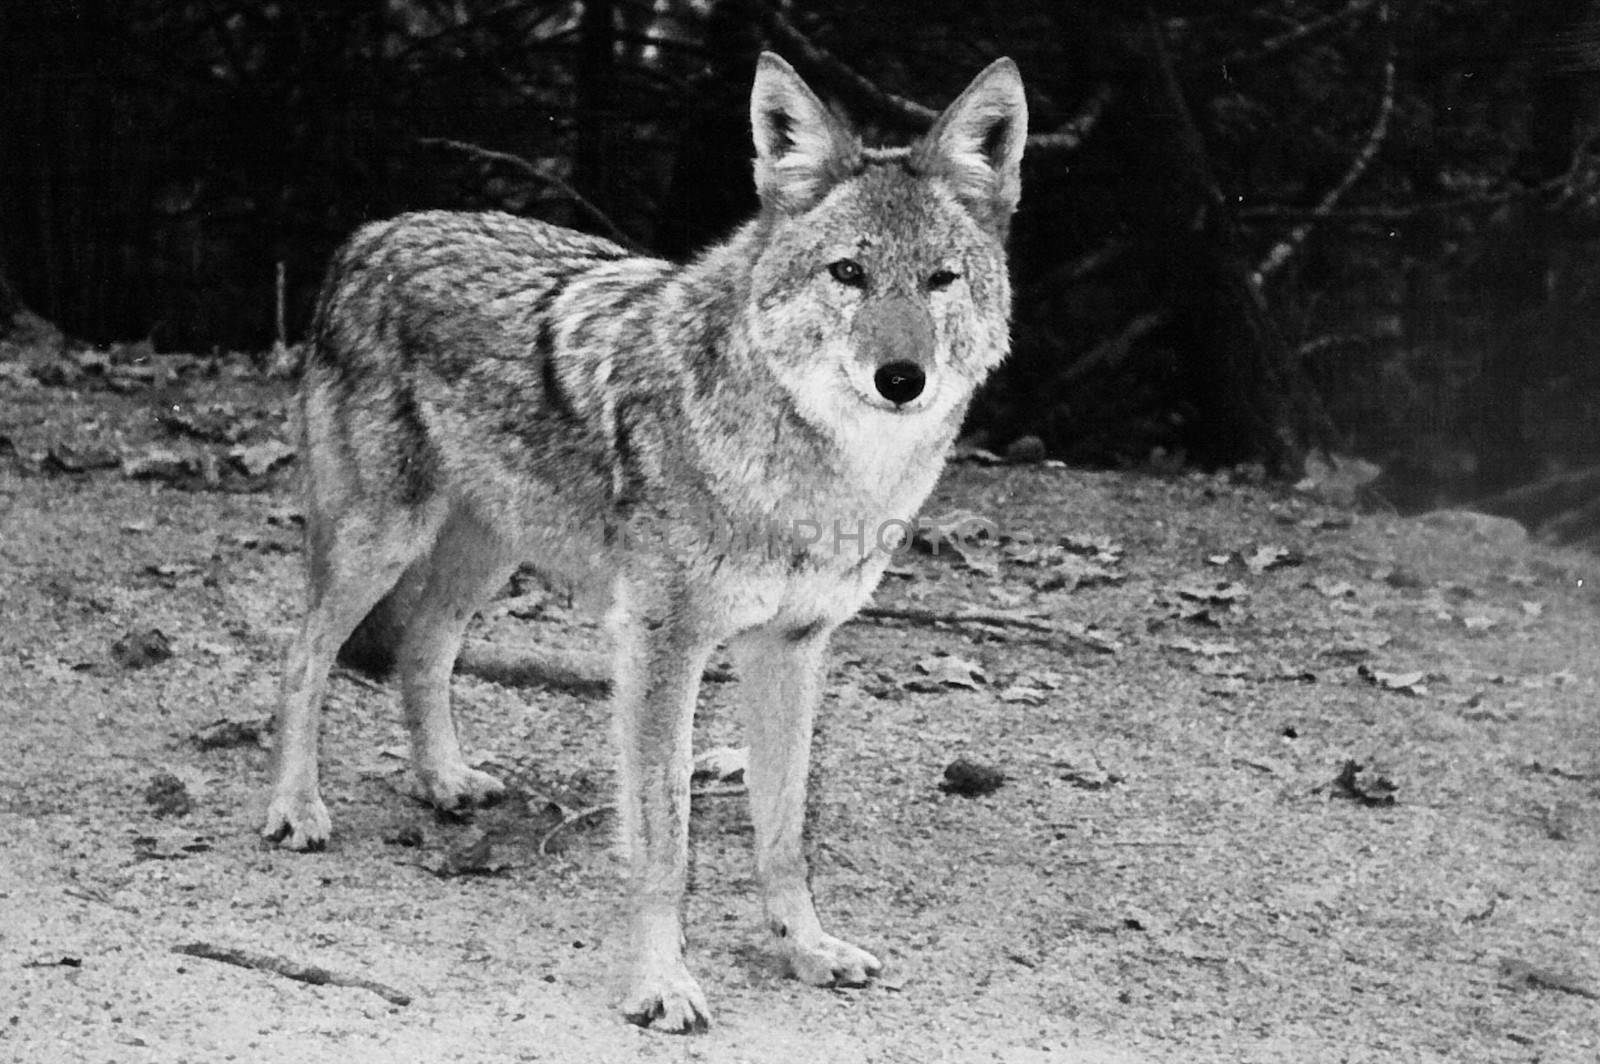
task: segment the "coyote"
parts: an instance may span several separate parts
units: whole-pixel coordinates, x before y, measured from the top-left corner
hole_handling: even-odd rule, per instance
[[[306,614],[288,655],[276,730],[275,780],[263,834],[291,850],[321,849],[331,828],[318,788],[318,720],[331,660],[358,628],[390,639],[420,794],[450,810],[495,800],[503,784],[464,761],[449,707],[448,683],[467,621],[521,564],[607,596],[615,659],[612,689],[620,763],[619,825],[631,894],[632,953],[620,1008],[632,1022],[673,1031],[705,1029],[710,1010],[685,962],[681,912],[686,879],[692,720],[701,672],[718,643],[729,642],[741,684],[758,881],[775,947],[795,976],[812,985],[862,984],[881,969],[875,955],[823,932],[811,895],[802,839],[810,744],[831,632],[867,602],[906,526],[936,481],[974,390],[1007,353],[1010,294],[1003,244],[1018,197],[1027,114],[1018,68],[1003,58],[986,69],[910,148],[868,149],[780,57],[761,55],[750,102],[759,215],[685,266],[634,255],[603,239],[497,213],[419,212],[361,228],[335,256],[320,297],[300,392],[308,590]]]

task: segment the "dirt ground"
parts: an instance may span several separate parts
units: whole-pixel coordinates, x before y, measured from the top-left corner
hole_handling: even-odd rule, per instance
[[[584,1061],[1588,1062],[1600,1061],[1600,564],[1530,544],[1506,523],[1451,513],[1405,520],[1237,476],[1086,473],[1047,466],[955,465],[928,513],[967,510],[999,521],[1005,537],[983,549],[908,554],[878,595],[880,614],[842,629],[818,749],[812,805],[815,887],[830,928],[886,958],[886,978],[862,990],[817,990],[780,977],[758,934],[747,814],[735,783],[712,784],[695,804],[689,955],[717,1017],[712,1033],[687,1039],[637,1030],[615,1015],[621,894],[607,811],[612,766],[605,703],[594,692],[456,678],[467,746],[514,785],[517,798],[466,823],[442,821],[404,795],[400,723],[391,690],[345,672],[332,682],[323,756],[335,841],[320,855],[282,854],[257,840],[269,760],[261,738],[300,589],[286,390],[233,359],[212,375],[199,362],[126,352],[57,368],[12,349],[0,365],[0,1059],[28,1062]],[[497,643],[596,646],[600,636],[555,592],[515,585],[474,634]],[[702,749],[738,743],[727,684],[708,683],[697,728]],[[940,790],[945,767],[962,758],[1004,774],[998,790],[971,796]]]

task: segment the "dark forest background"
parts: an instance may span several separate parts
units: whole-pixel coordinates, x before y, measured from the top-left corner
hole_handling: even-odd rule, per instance
[[[1161,0],[877,0],[870,4],[806,0],[379,0],[358,4],[249,0],[44,0],[0,6],[0,330],[25,307],[82,344],[147,339],[159,350],[260,350],[304,332],[325,257],[360,222],[419,207],[498,208],[578,227],[669,257],[687,256],[753,211],[746,104],[756,53],[773,48],[880,142],[908,140],[992,57],[1015,57],[1029,89],[1033,125],[1013,243],[1016,353],[976,406],[970,430],[996,452],[1035,436],[1050,454],[1079,463],[1216,467],[1250,463],[1293,475],[1317,448],[1364,456],[1385,470],[1373,490],[1404,509],[1470,498],[1582,514],[1600,489],[1600,397],[1600,32],[1575,0]]]

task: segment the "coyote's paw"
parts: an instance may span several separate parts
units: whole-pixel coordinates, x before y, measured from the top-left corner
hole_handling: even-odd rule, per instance
[[[784,955],[795,977],[808,984],[818,986],[862,986],[882,970],[882,964],[874,955],[847,942],[825,934],[810,944],[788,941],[782,943]]]
[[[670,1033],[699,1033],[709,1029],[710,1013],[702,990],[681,959],[659,965],[646,967],[636,972],[620,1005],[625,1018],[636,1025]]]
[[[414,796],[444,812],[463,812],[479,806],[493,805],[505,796],[506,786],[496,777],[461,764],[438,770],[416,773],[411,790]]]
[[[331,820],[324,804],[316,791],[274,795],[268,809],[262,834],[265,839],[289,850],[302,851],[320,850],[324,848],[331,833]]]

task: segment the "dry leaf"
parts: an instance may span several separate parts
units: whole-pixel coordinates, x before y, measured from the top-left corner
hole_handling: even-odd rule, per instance
[[[296,453],[295,448],[275,439],[269,439],[258,443],[234,447],[228,453],[229,460],[240,470],[252,477],[262,476],[293,459]]]
[[[1402,567],[1381,568],[1373,572],[1372,578],[1397,589],[1419,589],[1427,586],[1427,582],[1418,574],[1412,570]]]
[[[1388,777],[1376,774],[1367,767],[1351,759],[1347,759],[1342,765],[1336,777],[1326,788],[1332,796],[1358,802],[1364,805],[1375,807],[1386,807],[1395,805],[1397,787]]]
[[[213,846],[208,838],[190,832],[178,830],[165,830],[155,834],[141,834],[131,839],[135,857],[142,860],[179,860],[212,850]]]
[[[1204,657],[1215,657],[1240,653],[1239,647],[1233,643],[1214,641],[1199,641],[1183,637],[1167,640],[1163,646]]]
[[[1317,576],[1307,583],[1326,598],[1354,598],[1358,595],[1355,586],[1346,581],[1324,576]]]
[[[961,687],[975,690],[979,685],[988,682],[979,663],[953,656],[930,655],[915,662],[915,668],[926,676],[927,680],[913,679],[904,684],[909,690],[924,691],[936,690],[942,687]]]
[[[458,843],[451,847],[432,870],[439,879],[470,875],[483,876],[499,874],[511,868],[511,863],[498,855],[495,849],[495,839],[479,828],[473,827],[466,832]]]
[[[1275,568],[1299,565],[1304,562],[1304,556],[1300,552],[1278,545],[1262,545],[1248,555],[1243,555],[1243,561],[1249,571],[1255,574],[1260,574]]]
[[[1121,651],[1122,643],[1094,627],[1071,621],[1059,621],[1056,626],[1062,633],[1093,650],[1102,653],[1114,654]]]
[[[1109,567],[1095,559],[1086,558],[1075,554],[1068,554],[1055,563],[1050,569],[1033,580],[1032,585],[1038,591],[1073,590],[1083,587],[1121,582],[1127,574]]]
[[[116,468],[122,461],[115,451],[109,447],[89,444],[54,443],[47,450],[41,467],[47,472],[86,473],[97,469]]]
[[[1019,681],[1008,686],[999,692],[998,698],[1002,703],[1036,706],[1045,704],[1050,699],[1050,692],[1040,687],[1034,686],[1025,682]]]
[[[1109,537],[1105,536],[1089,536],[1068,534],[1059,540],[1061,547],[1074,554],[1088,556],[1100,564],[1108,566],[1118,564],[1124,553],[1124,548]]]
[[[1061,771],[1061,778],[1079,788],[1089,790],[1102,790],[1119,783],[1125,778],[1121,775],[1108,771],[1095,755],[1081,751],[1060,751],[1054,759],[1052,764]]]
[[[249,427],[249,421],[241,419],[232,403],[211,403],[188,410],[176,405],[157,414],[156,421],[171,434],[213,443],[236,443],[243,439]]]
[[[969,555],[978,550],[994,548],[998,540],[998,527],[995,522],[974,511],[960,510],[937,516],[918,519],[911,537],[911,546],[933,556],[952,555],[958,560],[967,561]]]
[[[158,479],[172,481],[201,473],[201,464],[197,458],[191,455],[184,455],[166,448],[149,448],[138,454],[125,457],[121,464],[123,475],[133,479]]]
[[[200,750],[224,749],[242,746],[257,746],[262,744],[262,738],[270,728],[272,721],[271,716],[262,716],[251,719],[239,719],[221,718],[197,729],[190,736],[190,741]]]
[[[748,763],[748,748],[723,746],[705,751],[695,758],[691,781],[698,784],[715,783],[743,783]]]
[[[1427,673],[1417,671],[1400,673],[1374,669],[1361,664],[1357,670],[1359,676],[1367,682],[1384,689],[1412,696],[1428,694],[1428,690],[1424,683],[1427,678]]]
[[[1227,606],[1246,600],[1250,593],[1241,585],[1236,582],[1218,582],[1210,583],[1197,583],[1174,588],[1174,592],[1179,598],[1207,604]]]

